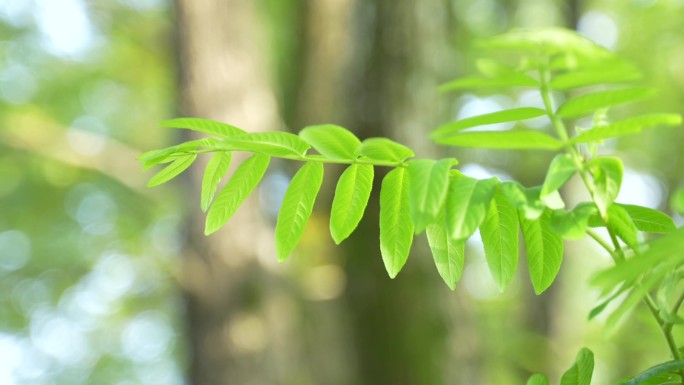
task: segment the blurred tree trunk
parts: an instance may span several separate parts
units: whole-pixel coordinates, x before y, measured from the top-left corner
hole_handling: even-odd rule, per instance
[[[276,263],[273,251],[272,227],[264,218],[254,193],[224,228],[208,238],[202,234],[204,216],[199,213],[198,200],[202,167],[197,167],[191,184],[192,190],[189,206],[191,218],[188,224],[190,243],[182,274],[182,282],[187,298],[190,384],[199,385],[236,384],[234,385],[293,383],[301,367],[298,363],[298,347],[289,318],[292,301],[267,267]],[[273,130],[279,126],[275,98],[269,82],[266,38],[255,2],[240,0],[177,0],[177,14],[181,87],[181,114],[188,116],[197,116],[227,122],[251,131]]]

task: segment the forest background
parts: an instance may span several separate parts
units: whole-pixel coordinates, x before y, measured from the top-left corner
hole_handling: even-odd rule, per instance
[[[684,113],[684,0],[513,1],[279,0],[1,0],[0,5],[0,384],[202,385],[207,384],[522,384],[531,372],[544,372],[557,379],[583,345],[597,354],[596,384],[602,384],[666,360],[654,321],[638,312],[614,335],[604,335],[601,319],[586,321],[599,293],[587,283],[594,272],[610,265],[590,243],[569,241],[558,281],[544,295],[536,296],[527,279],[518,279],[502,294],[495,289],[477,241],[469,242],[464,277],[453,293],[440,280],[423,237],[417,240],[407,266],[395,280],[388,279],[379,256],[376,196],[360,229],[338,248],[327,233],[329,204],[340,169],[332,171],[299,249],[285,264],[277,264],[272,233],[278,206],[295,165],[274,163],[256,195],[220,233],[204,238],[198,195],[199,165],[184,179],[151,191],[144,186],[148,177],[135,160],[140,153],[185,139],[179,131],[159,128],[158,121],[177,116],[200,116],[224,121],[252,131],[280,129],[296,131],[309,124],[337,123],[362,137],[387,136],[411,146],[419,156],[458,156],[464,174],[480,177],[493,175],[539,185],[551,156],[547,153],[444,149],[429,143],[428,132],[446,121],[494,111],[537,96],[530,94],[488,96],[469,93],[439,95],[437,85],[472,71],[475,57],[472,41],[519,27],[563,26],[574,29],[637,64],[646,74],[643,82],[659,89],[658,95],[633,109]],[[617,200],[669,211],[672,192],[684,182],[684,132],[681,128],[651,130],[630,138],[606,142],[607,151],[621,155],[626,164],[623,194]],[[576,194],[571,182],[563,194]]]

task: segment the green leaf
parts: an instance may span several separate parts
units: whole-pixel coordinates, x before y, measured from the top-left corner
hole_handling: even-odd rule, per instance
[[[619,206],[626,210],[626,211],[638,230],[651,233],[668,233],[676,229],[673,219],[660,211],[649,208],[636,205],[622,204],[616,204]]]
[[[435,142],[441,144],[462,147],[487,148],[494,149],[526,149],[557,150],[564,144],[559,140],[547,134],[537,131],[519,129],[521,130],[499,131],[486,131],[464,132],[452,136],[435,138]]]
[[[172,162],[178,158],[186,155],[203,147],[209,147],[214,146],[219,142],[213,138],[204,138],[201,139],[185,142],[178,145],[156,150],[149,151],[139,156],[137,159],[143,163],[143,169],[148,169],[156,164]]]
[[[521,76],[512,77],[508,76],[502,76],[493,78],[479,77],[465,77],[457,79],[439,86],[438,91],[441,92],[446,92],[467,89],[496,88],[525,87],[538,87],[538,82],[534,79],[520,73]]]
[[[663,280],[665,276],[684,263],[684,226],[674,231],[649,243],[647,250],[642,252],[639,258],[631,258],[613,267],[601,272],[592,280],[592,284],[601,288],[604,293],[610,292],[617,286],[624,282],[629,283],[634,282],[647,272],[646,279],[642,280],[639,290],[639,294],[644,294],[652,290],[654,286]]]
[[[245,131],[234,126],[216,121],[207,119],[195,118],[177,118],[175,119],[167,120],[160,123],[162,127],[173,128],[188,129],[213,135],[223,138],[227,138],[245,134]]]
[[[292,179],[284,196],[278,217],[275,230],[276,248],[276,253],[279,261],[281,262],[287,259],[301,239],[303,235],[308,220],[312,212],[315,200],[322,183],[324,169],[322,163],[314,162],[304,163]]]
[[[648,380],[661,375],[673,372],[681,371],[684,367],[684,361],[676,361],[672,360],[674,361],[670,361],[656,365],[644,371],[629,381],[623,383],[620,385],[637,385],[642,384]]]
[[[188,154],[186,155],[178,156],[174,161],[156,174],[150,179],[147,185],[149,187],[157,186],[166,182],[174,178],[191,166],[197,157],[197,154]]]
[[[619,192],[621,185],[623,174],[623,166],[622,162],[619,158],[609,157],[602,157],[593,159],[588,165],[589,169],[592,173],[594,177],[595,188],[594,195],[594,199],[601,215],[604,219],[607,218],[608,207],[613,203]]]
[[[680,215],[684,215],[684,186],[681,186],[675,191],[671,194],[670,203],[672,210],[680,214]]]
[[[556,76],[551,80],[549,84],[552,89],[564,91],[575,88],[610,83],[618,83],[627,82],[640,79],[641,77],[639,70],[632,65],[621,60],[608,60],[600,65],[573,71],[570,71]]]
[[[467,239],[476,231],[486,216],[490,203],[498,182],[497,178],[492,178],[485,180],[479,180],[468,177],[456,171],[452,171],[450,180],[445,209],[447,218],[447,228],[452,239]]]
[[[426,232],[428,240],[437,269],[440,275],[451,290],[455,290],[457,282],[459,281],[462,274],[464,265],[465,243],[466,239],[455,240],[449,236],[446,226],[446,218],[445,211],[442,210],[437,221],[428,226]]]
[[[201,209],[204,213],[207,211],[214,197],[217,187],[221,180],[228,171],[231,161],[231,152],[219,152],[210,159],[206,167],[202,182],[201,195]]]
[[[356,155],[363,156],[371,160],[387,162],[401,162],[408,158],[416,156],[415,155],[412,150],[405,146],[386,138],[367,138],[356,150]]]
[[[596,142],[605,139],[639,133],[643,129],[658,126],[677,126],[682,123],[682,119],[680,115],[676,114],[649,114],[629,118],[615,123],[605,125],[597,126],[585,131],[581,132],[575,137],[571,139],[571,143],[587,143]]]
[[[534,220],[538,219],[546,208],[539,198],[541,187],[525,188],[517,182],[507,181],[501,184],[502,191],[513,205],[518,209],[522,211],[527,219]]]
[[[517,108],[490,113],[467,118],[457,121],[448,123],[441,126],[431,133],[431,137],[436,138],[442,136],[447,136],[462,130],[478,126],[524,120],[538,117],[547,114],[544,110],[537,108],[525,107],[523,108]]]
[[[550,165],[539,196],[542,198],[560,189],[577,171],[577,167],[572,157],[567,154],[558,154],[552,161]]]
[[[300,131],[299,136],[311,145],[321,154],[330,159],[355,159],[355,149],[362,144],[357,137],[350,131],[340,126],[329,124],[323,125],[309,126]]]
[[[208,212],[205,227],[205,235],[212,234],[222,227],[233,215],[244,201],[251,193],[263,177],[270,160],[268,156],[261,154],[255,154],[240,164],[219,194],[216,197]]]
[[[449,180],[449,172],[452,166],[456,164],[456,160],[452,158],[437,161],[430,159],[419,159],[408,161],[408,167],[409,179],[411,180],[410,203],[410,210],[416,233],[421,233],[427,226],[435,221],[439,213],[443,210],[443,206],[447,195]]]
[[[639,245],[637,235],[637,229],[626,210],[622,207],[618,205],[611,205],[608,209],[608,213],[607,228],[620,238],[633,250],[637,252],[639,251]]]
[[[582,95],[567,101],[558,109],[557,113],[560,118],[577,118],[594,112],[599,109],[635,101],[646,98],[654,94],[654,90],[649,88],[639,88],[630,88],[613,90],[599,91]]]
[[[596,206],[592,203],[582,203],[578,205],[571,211],[559,210],[554,210],[551,219],[551,225],[559,234],[565,238],[577,240],[583,238],[586,232],[588,226],[589,218],[593,215],[597,214]]]
[[[554,281],[560,269],[563,257],[563,242],[560,234],[555,231],[551,225],[551,213],[548,209],[538,220],[529,220],[521,216],[519,217],[525,243],[528,268],[531,280],[536,294],[538,295],[545,291]]]
[[[500,190],[497,190],[492,199],[486,217],[480,227],[480,232],[489,269],[500,291],[503,291],[513,278],[518,261],[518,218],[517,211]]]
[[[413,239],[413,224],[410,217],[409,200],[410,189],[408,172],[406,168],[398,167],[388,173],[383,179],[380,194],[380,244],[383,261],[390,278],[394,278],[403,267],[408,257]]]
[[[310,147],[309,144],[293,134],[285,132],[256,132],[225,139],[221,144],[221,148],[232,151],[243,151],[263,153],[270,156],[285,157],[289,157],[294,156],[302,158]]]
[[[529,378],[526,384],[527,385],[549,385],[548,379],[544,376],[540,374],[535,374]]]
[[[331,210],[330,225],[330,230],[332,237],[336,244],[340,243],[350,235],[356,228],[362,218],[370,196],[374,174],[374,169],[372,165],[362,164],[352,164],[342,174],[337,184]]]
[[[594,357],[592,352],[586,348],[582,348],[576,358],[574,365],[562,375],[560,385],[590,385],[593,374],[594,364]]]

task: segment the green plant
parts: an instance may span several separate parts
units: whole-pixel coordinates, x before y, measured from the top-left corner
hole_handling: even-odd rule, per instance
[[[591,282],[602,290],[605,300],[590,313],[590,319],[604,310],[611,301],[619,302],[607,320],[607,327],[613,327],[633,308],[643,302],[661,330],[673,360],[649,369],[623,383],[628,384],[684,383],[684,362],[671,329],[682,320],[678,315],[684,296],[678,286],[682,278],[677,269],[684,264],[684,228],[677,229],[671,217],[654,209],[615,202],[623,177],[623,163],[618,157],[597,156],[597,148],[603,140],[637,133],[646,128],[681,125],[680,115],[659,113],[614,120],[609,112],[614,106],[634,102],[653,95],[653,89],[622,85],[639,79],[641,75],[633,65],[572,32],[560,29],[514,31],[482,42],[482,48],[489,56],[476,62],[480,75],[459,79],[441,86],[443,92],[473,88],[483,92],[525,88],[539,90],[544,108],[519,107],[443,124],[430,135],[435,142],[447,146],[550,151],[556,152],[541,186],[525,187],[514,181],[503,182],[495,178],[476,180],[454,169],[457,159],[415,159],[412,149],[386,138],[371,138],[361,141],[345,128],[333,125],[306,126],[298,135],[282,132],[248,133],[231,125],[203,119],[183,118],[163,122],[162,126],[200,131],[212,136],[143,154],[140,158],[145,168],[164,163],[170,163],[150,180],[149,187],[169,181],[191,165],[199,154],[214,153],[206,168],[202,184],[201,208],[208,211],[205,232],[210,235],[224,225],[258,184],[273,157],[303,162],[286,192],[276,226],[276,249],[279,260],[285,260],[301,238],[322,181],[325,163],[348,164],[336,187],[330,218],[330,233],[338,245],[353,232],[363,215],[371,190],[376,166],[391,169],[383,179],[380,194],[380,250],[388,275],[394,279],[406,262],[414,235],[426,232],[438,272],[452,290],[463,273],[465,242],[479,228],[490,273],[501,291],[510,283],[518,263],[518,234],[522,230],[531,282],[538,295],[552,284],[560,268],[563,256],[563,239],[578,239],[587,235],[600,245],[615,262],[615,267],[599,273]],[[593,353],[583,348],[573,366],[562,377],[561,384],[590,384],[593,370]],[[579,175],[591,199],[567,210],[558,190],[574,175]],[[550,123],[548,131],[518,128],[503,131],[471,130],[496,123],[521,121],[545,116]],[[234,151],[254,153],[250,158],[240,164],[220,192],[214,197],[220,181],[227,171]],[[576,119],[592,116],[590,129],[574,127]],[[533,375],[527,384],[549,384],[543,375]],[[594,231],[597,226],[607,229],[608,241]],[[664,233],[660,238],[646,237],[639,233]],[[552,95],[562,95],[563,102],[556,106]]]

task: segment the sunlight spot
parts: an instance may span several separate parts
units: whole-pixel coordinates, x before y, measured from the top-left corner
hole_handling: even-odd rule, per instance
[[[290,180],[287,174],[281,171],[268,172],[259,187],[259,198],[262,208],[272,220],[276,219],[286,191],[289,185]]]
[[[16,27],[25,26],[29,20],[34,6],[33,1],[27,0],[20,1],[16,0],[0,0],[0,18]],[[4,383],[1,380],[0,383]]]
[[[263,320],[259,317],[253,314],[245,313],[240,313],[230,323],[226,331],[228,339],[235,349],[237,353],[248,354],[257,352],[262,350],[266,347],[267,343],[266,329]]]
[[[76,57],[84,54],[93,44],[94,37],[91,23],[86,12],[85,6],[81,0],[38,0],[35,11],[35,16],[38,27],[43,36],[45,48],[57,56]]]
[[[33,313],[30,323],[30,333],[33,344],[46,354],[55,358],[63,364],[70,365],[79,365],[83,364],[90,350],[87,337],[82,329],[78,325],[67,318],[44,308]]]
[[[124,329],[121,336],[121,345],[122,353],[127,357],[139,362],[149,362],[157,360],[162,356],[168,352],[172,343],[173,333],[169,321],[165,315],[158,311],[146,311],[136,316]]]
[[[83,155],[92,156],[99,154],[104,148],[108,142],[108,138],[107,134],[109,130],[100,119],[92,116],[81,116],[73,121],[67,132],[67,141],[73,150]]]
[[[460,172],[467,176],[478,179],[487,179],[493,177],[498,177],[502,181],[512,180],[513,178],[508,174],[500,170],[492,169],[494,168],[485,167],[475,163],[464,163],[460,168]]]
[[[96,192],[88,195],[83,198],[78,206],[75,217],[85,232],[95,235],[103,235],[112,232],[115,228],[115,222],[118,216],[118,211],[116,203],[112,200],[110,196],[104,193]]]
[[[661,204],[664,198],[665,190],[663,182],[659,179],[651,174],[636,171],[625,167],[623,179],[620,191],[616,201],[622,203],[633,204],[657,209]]]
[[[163,0],[120,0],[120,2],[129,7],[138,11],[148,11],[163,8],[167,3]]]
[[[613,19],[605,13],[596,11],[590,11],[583,15],[578,22],[577,28],[578,32],[598,44],[612,50],[616,49],[619,34],[618,27]]]
[[[12,289],[12,299],[17,304],[24,314],[29,315],[36,309],[50,303],[50,289],[42,279],[24,279]]]
[[[14,64],[3,70],[0,74],[0,97],[9,103],[17,105],[24,104],[30,101],[36,93],[38,86],[35,76],[30,72],[28,68],[22,65]]]
[[[27,235],[22,232],[14,230],[10,230],[2,233],[0,233],[0,269],[7,271],[15,271],[25,266],[30,258],[31,252],[31,242]]]
[[[333,265],[324,265],[312,268],[308,271],[304,281],[305,294],[310,300],[319,301],[324,301],[334,299],[340,296],[344,290],[346,283],[346,279],[345,272],[339,266]]]

